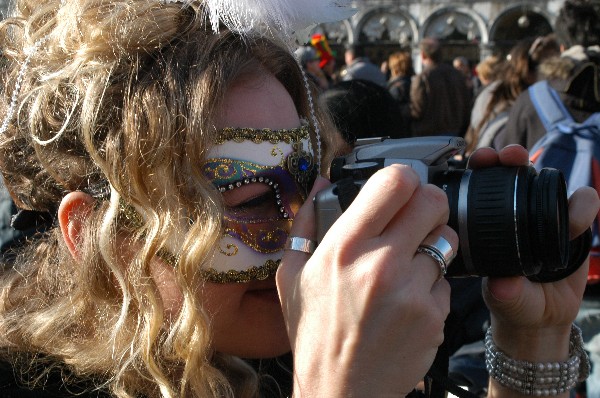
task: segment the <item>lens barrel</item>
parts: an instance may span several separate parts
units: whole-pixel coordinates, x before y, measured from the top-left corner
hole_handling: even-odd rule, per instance
[[[553,273],[566,268],[569,262],[568,205],[565,180],[561,172],[554,169],[542,169],[538,175],[534,167],[495,167],[475,170],[452,170],[436,173],[430,181],[444,190],[448,196],[450,211],[449,225],[458,232],[460,243],[459,253],[449,268],[447,276],[514,276],[518,275],[533,276],[542,272]]]

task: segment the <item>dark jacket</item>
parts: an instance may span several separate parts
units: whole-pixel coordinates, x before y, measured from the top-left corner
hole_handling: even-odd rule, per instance
[[[102,384],[98,381],[79,379],[72,374],[66,365],[62,367],[57,367],[43,374],[44,368],[34,369],[28,364],[16,365],[4,360],[0,360],[0,398],[109,398],[114,396],[104,389],[94,386]],[[260,378],[260,396],[264,398],[278,398],[291,396],[292,390],[292,355],[288,353],[276,358],[247,360],[249,364],[256,370]],[[41,379],[39,383],[32,383],[37,376]]]
[[[472,94],[465,81],[464,75],[450,65],[440,64],[426,69],[412,79],[410,97],[411,101],[409,110],[411,119],[413,136],[444,135],[464,136],[469,123],[472,98]]]
[[[68,385],[63,382],[63,378],[69,373],[66,369],[58,370],[60,369],[52,370],[43,376],[38,371],[25,367],[20,368],[4,361],[0,361],[0,397],[5,398],[64,398],[68,397],[89,398],[107,398],[111,396],[107,392],[95,389],[92,384],[86,381],[76,380],[71,376]],[[42,376],[41,383],[31,384],[36,376]]]
[[[399,76],[387,82],[387,88],[390,93],[395,100],[400,104],[408,104],[410,101],[410,96],[411,76]]]

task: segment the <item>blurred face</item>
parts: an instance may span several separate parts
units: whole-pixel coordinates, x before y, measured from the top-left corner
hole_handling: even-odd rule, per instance
[[[323,68],[323,69],[326,73],[330,75],[334,73],[336,64],[336,62],[334,58],[333,58],[329,60]]]
[[[454,60],[453,64],[454,68],[458,70],[468,77],[470,75],[470,71],[468,65],[466,65],[459,60]]]
[[[316,59],[311,60],[306,63],[306,69],[310,72],[314,74],[318,74],[320,72],[320,68],[319,64],[320,60],[318,58],[314,58]]]
[[[302,123],[291,98],[283,86],[271,74],[262,74],[238,81],[226,94],[221,116],[217,122],[217,129],[233,128],[238,133],[245,127],[253,134],[258,134],[256,142],[247,139],[239,140],[226,140],[212,148],[203,169],[204,173],[222,193],[225,207],[224,234],[220,242],[214,265],[215,270],[222,273],[232,270],[236,273],[243,273],[251,269],[275,262],[281,258],[283,245],[295,213],[303,201],[295,176],[288,165],[288,159],[295,157],[298,147],[280,140],[269,141],[260,139],[261,129],[298,129]],[[214,345],[217,351],[245,357],[270,357],[286,353],[290,348],[273,274],[264,280],[254,279],[240,283],[206,283],[201,292],[201,299],[212,318],[214,335]],[[301,144],[307,149],[308,139]]]

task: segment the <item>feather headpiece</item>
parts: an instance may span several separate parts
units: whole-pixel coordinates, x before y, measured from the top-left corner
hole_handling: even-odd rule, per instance
[[[299,38],[302,45],[308,38],[308,30],[318,24],[323,23],[343,20],[353,15],[356,11],[351,5],[351,0],[162,0],[166,3],[192,3],[201,1],[206,8],[212,29],[217,32],[221,22],[231,30],[239,33],[260,32],[267,32],[287,43],[292,45],[294,38]],[[306,32],[306,37],[301,36]]]

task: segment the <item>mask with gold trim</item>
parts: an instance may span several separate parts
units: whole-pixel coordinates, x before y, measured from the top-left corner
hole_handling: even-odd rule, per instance
[[[215,146],[210,150],[208,158],[202,167],[203,173],[224,196],[226,202],[229,195],[250,189],[260,192],[257,196],[251,195],[241,203],[224,207],[224,231],[212,269],[205,271],[205,278],[212,282],[226,283],[231,282],[246,282],[252,279],[263,279],[274,274],[282,255],[282,250],[296,212],[302,204],[315,177],[314,159],[311,150],[308,125],[304,122],[300,128],[281,130],[241,128],[226,128],[220,132]]]

